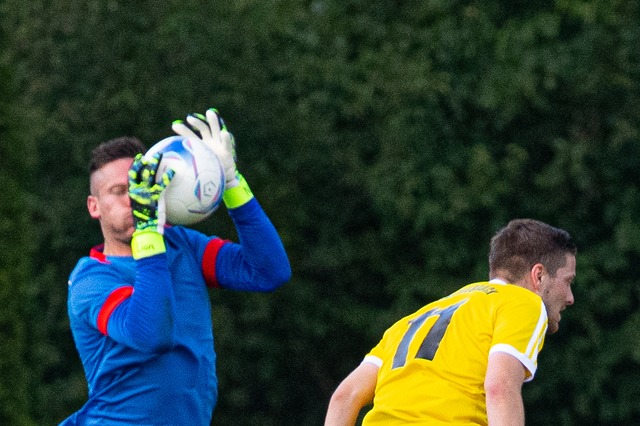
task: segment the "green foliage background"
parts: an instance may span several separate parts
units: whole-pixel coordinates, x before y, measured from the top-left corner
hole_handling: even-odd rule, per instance
[[[171,134],[170,121],[215,105],[220,109],[238,141],[239,166],[282,235],[295,274],[290,284],[270,295],[212,293],[221,396],[213,418],[217,425],[320,425],[331,392],[395,319],[466,283],[487,278],[487,242],[493,233],[513,217],[534,217],[571,231],[579,246],[576,304],[565,313],[562,330],[547,340],[535,381],[524,386],[529,425],[626,425],[640,422],[640,218],[640,5],[622,0],[488,1],[232,0],[227,2],[165,1],[0,0],[0,178],[3,188],[0,204],[0,425],[56,424],[84,403],[87,389],[66,318],[66,279],[78,258],[100,241],[99,229],[85,211],[88,151],[100,141],[126,134],[139,136],[149,145]],[[199,228],[232,239],[233,229],[223,209]]]

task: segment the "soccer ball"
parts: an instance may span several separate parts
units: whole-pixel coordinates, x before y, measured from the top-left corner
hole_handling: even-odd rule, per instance
[[[158,182],[169,167],[175,171],[175,175],[161,196],[165,198],[166,216],[166,221],[171,224],[180,225],[191,225],[202,221],[212,214],[220,204],[224,190],[224,171],[219,159],[211,149],[198,140],[190,140],[181,136],[172,136],[159,141],[146,152],[145,157],[149,157],[157,153],[163,153],[157,173]]]

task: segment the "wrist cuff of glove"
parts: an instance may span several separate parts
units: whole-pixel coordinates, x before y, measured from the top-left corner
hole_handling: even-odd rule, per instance
[[[135,231],[133,235],[131,244],[133,257],[135,260],[148,257],[166,252],[166,249],[163,235],[157,232],[149,230],[144,230],[142,231]]]
[[[226,189],[223,194],[223,200],[227,208],[231,209],[239,207],[245,204],[255,197],[254,196],[246,181],[242,175],[239,175],[239,182],[236,186]]]

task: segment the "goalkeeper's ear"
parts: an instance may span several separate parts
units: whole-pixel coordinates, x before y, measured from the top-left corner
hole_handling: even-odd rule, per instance
[[[99,220],[101,216],[100,214],[98,202],[97,198],[93,195],[89,195],[87,198],[87,207],[91,218],[94,219]]]

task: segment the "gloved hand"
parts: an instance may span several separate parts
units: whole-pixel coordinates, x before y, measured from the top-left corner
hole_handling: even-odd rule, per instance
[[[166,220],[164,197],[160,196],[173,177],[175,173],[172,169],[167,170],[163,175],[160,182],[156,183],[156,174],[163,154],[157,154],[148,159],[138,154],[128,172],[129,194],[135,230],[132,239],[133,258],[137,259],[165,252],[166,250],[163,237],[165,220]]]
[[[177,120],[172,123],[172,128],[177,134],[189,139],[202,141],[207,146],[217,155],[224,169],[225,181],[225,191],[222,196],[227,208],[237,208],[252,199],[253,195],[242,175],[237,170],[236,161],[235,140],[233,136],[228,130],[224,121],[215,108],[211,108],[206,111],[206,116],[196,113],[186,116],[187,123],[181,120]]]
[[[187,123],[181,120],[177,120],[172,123],[172,129],[178,134],[189,139],[196,139],[201,141],[207,146],[214,151],[223,165],[225,178],[225,188],[231,188],[239,185],[239,179],[236,166],[235,145],[235,141],[233,136],[228,130],[223,120],[219,115],[216,109],[210,108],[206,113],[206,117],[201,114],[196,113],[188,115],[186,119]]]

